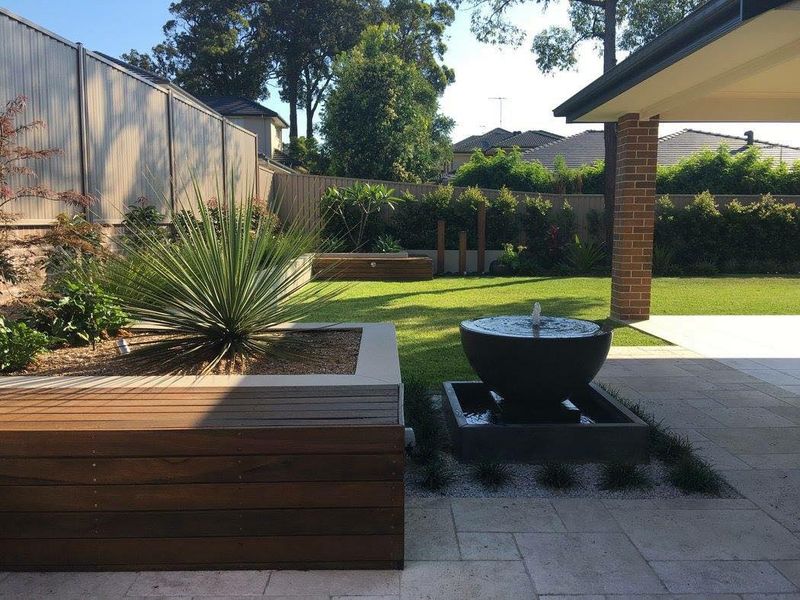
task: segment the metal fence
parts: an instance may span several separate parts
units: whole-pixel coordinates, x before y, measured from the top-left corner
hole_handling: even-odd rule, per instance
[[[226,186],[235,185],[238,195],[253,193],[266,197],[260,187],[266,176],[259,176],[256,136],[223,118],[180,90],[146,80],[101,56],[0,8],[0,103],[21,95],[28,97],[28,106],[20,122],[43,120],[47,128],[26,133],[18,143],[36,148],[59,148],[61,154],[36,164],[37,182],[58,191],[74,190],[96,198],[87,215],[97,222],[120,223],[127,207],[144,195],[163,212],[178,208],[193,196],[193,184],[197,184],[206,197],[218,196]],[[72,210],[51,201],[29,197],[5,208],[18,216],[18,225],[43,225],[51,222],[58,213]],[[30,184],[26,179],[11,184]]]

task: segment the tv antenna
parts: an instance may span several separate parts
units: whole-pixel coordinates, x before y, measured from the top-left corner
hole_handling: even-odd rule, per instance
[[[510,99],[507,97],[489,97],[489,100],[493,100],[498,101],[499,105],[499,126],[502,127],[503,123],[503,102]]]

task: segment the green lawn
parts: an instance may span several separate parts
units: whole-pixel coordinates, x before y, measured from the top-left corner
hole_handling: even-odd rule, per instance
[[[347,282],[339,297],[308,320],[324,322],[365,321],[393,321],[397,327],[401,364],[404,374],[414,373],[432,387],[444,380],[470,379],[474,376],[461,350],[457,327],[461,320],[485,315],[528,314],[534,301],[542,302],[543,314],[571,316],[601,321],[608,316],[610,282],[609,278],[464,278],[446,277],[424,282]],[[712,278],[664,278],[655,280],[653,290],[653,314],[790,314],[800,312],[800,277],[716,277]],[[664,342],[623,326],[614,332],[614,345],[656,345]]]

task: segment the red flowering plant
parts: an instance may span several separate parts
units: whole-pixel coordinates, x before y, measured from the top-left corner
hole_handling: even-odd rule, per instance
[[[59,148],[33,148],[26,145],[23,140],[29,132],[44,129],[47,125],[41,120],[18,124],[19,117],[26,110],[27,98],[21,95],[6,103],[4,110],[0,114],[0,225],[7,225],[16,221],[16,215],[8,209],[10,203],[23,198],[39,198],[63,203],[69,206],[86,207],[92,202],[89,197],[73,190],[57,191],[36,182],[36,173],[30,164],[38,161],[47,160],[61,153]],[[0,239],[0,279],[12,282],[17,278],[7,251],[10,245],[5,234]],[[8,228],[3,228],[6,234]]]

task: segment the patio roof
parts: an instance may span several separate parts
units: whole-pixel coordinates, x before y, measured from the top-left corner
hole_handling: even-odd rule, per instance
[[[800,121],[800,0],[711,0],[700,8],[555,109],[554,114],[573,122],[615,122],[624,114],[636,113],[647,119],[658,116],[661,122],[701,122],[718,121],[783,122]]]

